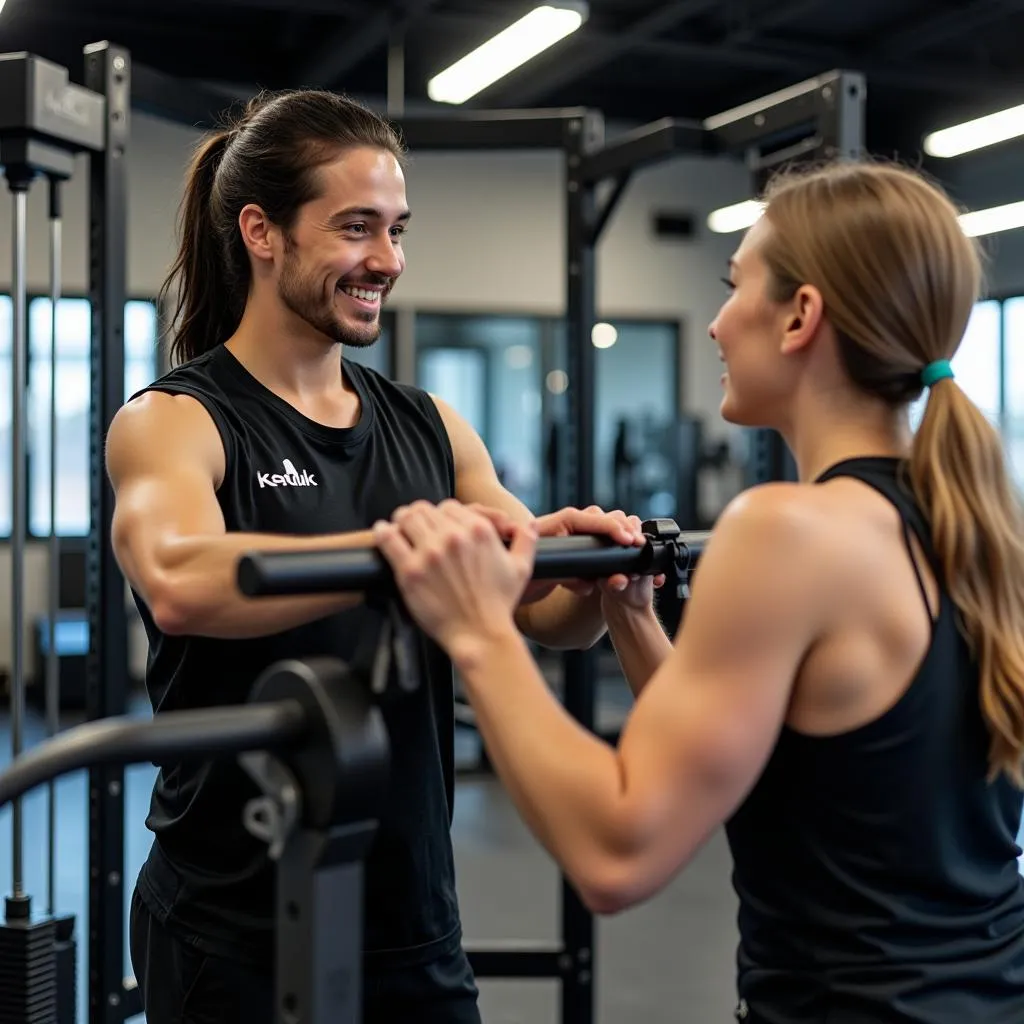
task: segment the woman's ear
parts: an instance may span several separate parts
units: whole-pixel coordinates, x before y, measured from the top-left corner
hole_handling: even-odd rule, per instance
[[[806,347],[816,336],[824,315],[824,305],[822,297],[818,289],[810,285],[802,285],[796,292],[783,311],[784,321],[784,332],[782,346],[782,354],[792,354]]]

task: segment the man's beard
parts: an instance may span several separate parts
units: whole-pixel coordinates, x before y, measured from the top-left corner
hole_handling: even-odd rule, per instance
[[[312,281],[300,274],[298,258],[289,254],[285,259],[279,284],[279,296],[287,308],[313,328],[334,342],[348,347],[368,347],[378,340],[382,332],[380,313],[356,312],[355,317],[364,320],[365,327],[359,328],[350,326],[340,320],[332,302],[325,301],[321,289]],[[382,278],[352,283],[367,285],[385,285],[381,298],[381,307],[390,289],[390,281]]]

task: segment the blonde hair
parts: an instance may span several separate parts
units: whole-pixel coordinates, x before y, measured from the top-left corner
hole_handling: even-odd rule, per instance
[[[770,225],[762,252],[773,279],[774,298],[785,301],[804,283],[819,288],[847,374],[858,388],[897,407],[915,401],[923,391],[922,371],[930,363],[951,358],[959,345],[981,288],[983,262],[975,242],[963,234],[956,207],[942,190],[915,172],[890,164],[852,162],[783,174],[767,187],[765,215]],[[982,413],[951,378],[932,385],[909,459],[909,482],[930,523],[945,586],[959,613],[960,625],[979,664],[981,709],[989,732],[991,778],[1004,773],[1020,787],[1024,781],[1024,517],[1006,465],[1001,438]]]

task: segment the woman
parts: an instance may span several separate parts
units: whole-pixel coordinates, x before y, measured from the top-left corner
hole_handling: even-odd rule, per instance
[[[608,581],[600,595],[614,643],[637,702],[615,751],[578,726],[553,698],[512,624],[512,611],[531,573],[534,536],[510,526],[507,552],[492,522],[457,506],[404,508],[376,533],[415,618],[452,654],[492,761],[523,817],[597,913],[613,913],[658,893],[722,823],[734,856],[740,935],[737,1018],[752,1024],[962,1024],[1024,1021],[1024,887],[1018,869],[1024,711],[1024,522],[1006,472],[999,437],[953,380],[950,364],[980,290],[980,259],[946,196],[919,176],[891,166],[846,164],[782,178],[770,189],[763,214],[730,261],[730,295],[711,328],[724,364],[722,414],[729,422],[780,430],[796,458],[800,482],[768,484],[740,495],[723,514],[704,554],[676,643],[670,646],[651,611],[651,585]],[[928,387],[921,427],[911,436],[906,409]]]

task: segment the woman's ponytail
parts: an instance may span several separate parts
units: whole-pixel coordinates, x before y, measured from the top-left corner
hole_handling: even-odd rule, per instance
[[[934,543],[948,591],[958,610],[964,631],[979,664],[981,708],[991,736],[990,763],[993,777],[1003,772],[1019,786],[1024,786],[1024,533],[1021,505],[1008,471],[1003,446],[997,431],[953,380],[940,380],[932,387],[914,440],[909,473],[914,491],[931,521]]]

